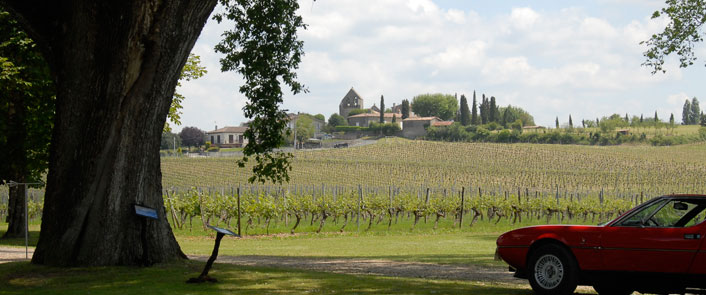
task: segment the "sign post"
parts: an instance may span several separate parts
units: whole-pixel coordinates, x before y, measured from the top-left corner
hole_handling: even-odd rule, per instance
[[[208,225],[206,226],[216,231],[217,234],[213,251],[206,264],[205,267],[199,277],[191,278],[186,282],[189,283],[217,282],[217,279],[209,277],[208,273],[217,257],[221,240],[225,235],[240,237],[240,235],[234,233],[230,230],[214,226]]]
[[[8,184],[9,187],[13,187],[21,185],[24,185],[24,196],[25,210],[24,214],[25,218],[25,237],[26,255],[26,259],[30,259],[28,257],[28,193],[27,186],[30,185],[44,185],[44,183],[40,181],[41,182],[29,183],[18,183],[13,181],[9,181]]]
[[[150,219],[157,220],[158,216],[157,211],[153,208],[146,207],[138,204],[134,204],[135,213],[138,217],[142,217],[141,220],[141,241],[144,248],[143,250],[142,261],[141,260],[142,265],[146,266],[150,265],[149,261],[147,245],[148,245],[147,236],[147,220]]]

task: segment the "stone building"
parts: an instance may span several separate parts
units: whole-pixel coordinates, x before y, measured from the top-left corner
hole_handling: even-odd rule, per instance
[[[369,127],[370,123],[380,123],[380,113],[374,112],[360,114],[348,117],[347,121],[349,126]],[[396,114],[394,113],[384,113],[384,119],[385,123],[391,123],[394,117],[397,124],[402,128],[401,123],[402,121],[400,112]]]
[[[347,118],[351,110],[358,109],[364,109],[364,100],[352,87],[341,101],[339,105],[339,114],[345,118]]]
[[[403,120],[403,126],[402,130],[403,134],[403,137],[413,139],[419,137],[425,136],[427,132],[427,128],[437,122],[443,121],[437,117],[414,117],[412,118],[408,118]]]

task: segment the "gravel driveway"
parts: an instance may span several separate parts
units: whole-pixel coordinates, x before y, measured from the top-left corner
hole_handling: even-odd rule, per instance
[[[248,266],[275,267],[358,275],[362,274],[369,275],[376,275],[396,277],[460,280],[518,284],[526,283],[526,281],[515,278],[504,267],[484,267],[472,265],[450,265],[430,263],[406,262],[376,259],[352,259],[330,258],[291,257],[273,256],[219,256],[216,262]],[[203,261],[207,260],[208,256],[189,256],[189,258]]]

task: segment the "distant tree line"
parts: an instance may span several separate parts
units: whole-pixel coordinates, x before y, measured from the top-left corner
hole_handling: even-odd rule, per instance
[[[500,107],[497,103],[495,96],[486,97],[483,93],[480,105],[477,101],[476,94],[474,90],[472,104],[470,108],[468,104],[468,100],[464,94],[460,96],[460,104],[455,95],[443,94],[423,94],[414,97],[411,104],[412,111],[419,116],[424,117],[429,117],[436,116],[443,120],[453,120],[464,126],[476,125],[477,126],[493,123],[507,128],[511,128],[511,124],[518,123],[522,126],[529,126],[535,124],[533,117],[527,112],[520,108],[509,105],[506,107]],[[405,101],[403,101],[403,110],[405,105]]]
[[[561,131],[556,129],[530,132],[522,132],[521,128],[503,129],[496,132],[485,127],[476,125],[464,126],[458,122],[449,126],[437,127],[430,127],[425,138],[429,140],[457,142],[482,142],[505,143],[524,143],[557,144],[602,145],[619,145],[625,143],[647,143],[657,146],[675,145],[706,141],[706,128],[701,128],[697,134],[692,134],[672,136],[657,135],[648,139],[646,133],[636,134],[628,134],[620,132],[603,132],[599,131],[574,133]]]

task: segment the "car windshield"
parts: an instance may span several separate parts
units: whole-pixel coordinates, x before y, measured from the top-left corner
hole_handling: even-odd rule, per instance
[[[675,199],[661,199],[641,208],[624,219],[615,224],[615,226],[629,226],[652,227],[686,227],[695,225],[703,222],[706,217],[706,200],[701,198],[680,198]]]

